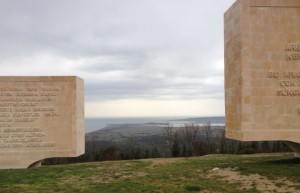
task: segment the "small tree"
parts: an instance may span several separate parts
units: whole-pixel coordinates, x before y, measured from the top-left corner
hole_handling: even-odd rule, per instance
[[[184,138],[188,147],[188,149],[190,149],[192,155],[194,155],[194,148],[195,142],[199,133],[200,129],[200,127],[199,126],[192,123],[193,124],[185,124],[183,128],[181,129],[182,133],[182,135]]]
[[[157,148],[158,147],[154,147],[151,152],[151,157],[153,158],[157,158],[161,157],[161,155]]]
[[[211,153],[211,144],[212,130],[210,121],[206,123],[204,127],[206,140],[207,145],[208,149],[208,153]]]
[[[178,132],[175,132],[174,136],[174,140],[172,150],[172,157],[178,157],[180,154],[180,149],[178,136]]]
[[[225,129],[220,129],[218,133],[219,145],[220,153],[225,153],[226,151],[226,142],[225,133]]]
[[[111,146],[109,147],[105,149],[104,148],[103,154],[104,160],[109,160],[109,161],[113,160],[117,160],[119,153],[119,148],[115,146]]]
[[[174,137],[174,128],[172,124],[168,122],[167,122],[163,128],[164,131],[166,135],[167,139],[167,141],[169,149],[169,155],[172,155],[173,153]]]

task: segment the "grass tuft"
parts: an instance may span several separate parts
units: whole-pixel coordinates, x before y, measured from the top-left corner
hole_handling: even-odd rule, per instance
[[[205,189],[205,187],[194,185],[189,185],[185,187],[186,190],[190,192],[192,192],[196,191],[197,192]]]

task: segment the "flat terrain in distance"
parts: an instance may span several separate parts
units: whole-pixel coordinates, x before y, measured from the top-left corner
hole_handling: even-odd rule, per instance
[[[157,159],[88,163],[52,166],[45,166],[35,169],[5,170],[0,170],[0,193],[32,193],[39,192],[48,193],[56,192],[61,193],[65,192],[70,193],[79,192],[86,193],[93,192],[97,193],[101,192],[105,193],[114,192],[149,192],[186,193],[190,192],[213,193],[219,193],[230,192],[235,193],[278,192],[288,192],[293,193],[300,192],[300,159],[295,159],[291,153],[282,153],[278,154],[231,155],[210,155],[201,157],[183,158]]]

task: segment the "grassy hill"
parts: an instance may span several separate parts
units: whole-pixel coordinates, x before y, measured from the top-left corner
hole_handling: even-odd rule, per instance
[[[125,161],[116,161],[53,166],[46,166],[36,169],[4,170],[0,170],[0,193],[7,193],[19,192],[30,193],[41,192],[45,193],[56,192],[60,193],[67,192],[88,192],[102,193],[117,192],[168,192],[172,193],[176,192],[181,193],[187,192],[218,193],[230,192],[235,193],[278,192],[300,192],[300,160],[295,158],[289,153],[284,154],[266,154],[244,155],[212,155],[200,157],[186,158],[156,159]]]

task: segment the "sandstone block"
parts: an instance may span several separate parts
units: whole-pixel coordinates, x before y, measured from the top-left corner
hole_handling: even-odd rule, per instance
[[[71,77],[0,77],[0,168],[26,168],[42,159],[54,157],[71,157],[78,156],[84,153],[84,84],[81,78]]]
[[[245,141],[253,141],[274,140],[289,141],[298,144],[300,143],[300,35],[299,31],[300,27],[300,0],[238,0],[229,9],[225,14],[224,18],[225,26],[225,77],[226,135],[228,138]]]

